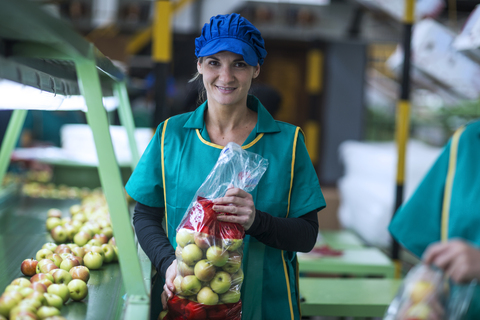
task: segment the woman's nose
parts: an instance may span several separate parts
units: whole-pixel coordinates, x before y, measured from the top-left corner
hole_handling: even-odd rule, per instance
[[[223,66],[220,71],[220,72],[219,76],[221,81],[227,82],[231,81],[234,78],[232,70],[229,66]]]

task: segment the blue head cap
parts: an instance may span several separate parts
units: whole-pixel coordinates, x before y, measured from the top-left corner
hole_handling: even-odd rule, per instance
[[[222,51],[228,51],[242,55],[245,62],[252,66],[256,66],[258,62],[261,66],[267,53],[265,49],[265,44],[260,32],[257,28],[246,19],[238,14],[234,13],[232,14],[215,16],[210,19],[210,23],[206,23],[202,29],[202,33],[200,37],[196,38],[195,43],[196,49],[195,54],[198,58],[215,54]]]

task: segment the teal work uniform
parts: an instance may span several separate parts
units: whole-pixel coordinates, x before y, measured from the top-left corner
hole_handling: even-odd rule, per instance
[[[409,200],[399,208],[390,225],[389,230],[393,237],[403,246],[420,258],[428,245],[441,240],[441,227],[444,192],[449,162],[452,140],[450,140],[441,154]],[[480,246],[480,120],[467,125],[458,142],[457,161],[452,189],[448,223],[448,239],[461,238],[476,246]],[[468,314],[470,319],[480,319],[480,291],[477,290],[472,301]]]
[[[133,199],[145,205],[153,207],[165,207],[164,200],[166,196],[166,215],[167,235],[173,247],[176,247],[175,232],[196,192],[214,166],[223,147],[210,142],[204,121],[204,114],[207,108],[207,101],[193,112],[177,115],[161,123],[126,186],[126,190]],[[319,185],[317,176],[306,149],[303,135],[298,127],[275,120],[255,97],[249,96],[247,100],[247,106],[258,113],[257,124],[241,147],[269,160],[269,166],[256,188],[251,192],[257,209],[277,217],[299,217],[316,209],[325,208],[325,201]],[[244,242],[243,268],[245,275],[242,287],[242,318],[247,319],[300,319],[298,301],[299,297],[297,282],[298,271],[296,253],[283,251],[269,247],[247,235]]]

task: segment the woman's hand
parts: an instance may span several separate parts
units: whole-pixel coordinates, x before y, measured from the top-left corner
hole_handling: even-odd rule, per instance
[[[168,268],[165,275],[165,281],[164,290],[161,295],[161,299],[163,308],[163,310],[167,310],[167,301],[172,298],[174,293],[175,287],[173,283],[177,273],[177,260],[175,259]]]
[[[256,212],[252,196],[247,192],[238,188],[229,188],[223,197],[213,200],[214,205],[213,210],[220,213],[230,213],[233,215],[218,215],[217,217],[220,221],[237,223],[243,226],[245,230],[248,230],[254,222]]]
[[[426,250],[423,256],[424,263],[433,264],[441,269],[457,283],[466,282],[476,279],[480,279],[480,250],[461,240],[453,240],[443,243],[436,243],[429,246]]]

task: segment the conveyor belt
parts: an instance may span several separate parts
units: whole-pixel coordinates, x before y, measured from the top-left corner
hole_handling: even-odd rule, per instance
[[[0,212],[0,293],[14,279],[23,275],[20,271],[21,262],[25,259],[33,257],[45,242],[52,241],[45,227],[48,208],[60,208],[67,216],[67,211],[70,206],[80,202],[76,200],[32,199],[34,198],[21,197],[14,206]],[[61,311],[63,316],[69,319],[107,320],[112,319],[119,319],[123,310],[123,296],[125,292],[120,269],[118,263],[112,263],[103,266],[100,270],[91,270],[91,277],[88,283],[89,291],[87,298],[80,302],[68,301]]]

